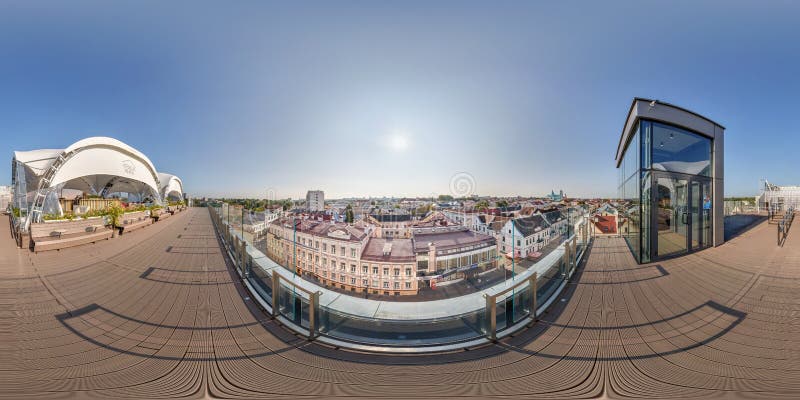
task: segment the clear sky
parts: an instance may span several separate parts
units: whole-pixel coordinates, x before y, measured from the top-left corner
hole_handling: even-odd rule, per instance
[[[726,195],[756,195],[760,177],[781,184],[800,184],[800,123],[800,1],[570,2],[434,2],[307,2],[301,7],[262,2],[86,2],[0,1],[0,140],[0,184],[9,184],[12,150],[64,147],[81,138],[96,135],[114,136],[147,154],[159,170],[180,175],[190,195],[262,196],[269,187],[280,197],[302,197],[307,189],[325,189],[326,197],[448,194],[451,177],[463,171],[472,175],[477,194],[538,195],[561,189],[573,196],[615,196],[618,182],[613,160],[622,125],[633,96],[657,98],[700,113],[726,126]]]

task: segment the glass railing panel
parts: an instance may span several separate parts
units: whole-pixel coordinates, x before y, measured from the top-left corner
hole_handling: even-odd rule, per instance
[[[323,282],[287,272],[284,263],[294,264],[293,252],[298,250],[298,268],[307,265],[325,265],[304,259],[315,248],[283,237],[273,242],[272,255],[266,241],[267,234],[249,234],[248,227],[242,232],[242,212],[232,212],[235,208],[231,206],[227,212],[222,207],[214,210],[219,216],[214,220],[224,226],[218,228],[240,269],[243,261],[245,274],[255,293],[268,303],[272,304],[273,290],[277,290],[276,312],[296,326],[310,329],[313,314],[315,331],[326,337],[357,343],[382,346],[428,346],[461,342],[488,336],[492,325],[487,318],[485,302],[463,302],[470,305],[466,309],[450,303],[458,315],[429,318],[424,305],[419,305],[420,316],[382,318],[373,317],[371,313],[356,315],[349,309],[340,309],[330,305],[331,299],[340,296],[352,296],[362,298],[357,302],[347,302],[343,304],[358,304],[362,301],[385,304],[408,299],[387,297],[382,281],[385,276],[405,276],[405,265],[396,272],[394,266],[370,265],[366,275],[357,279],[369,280],[370,290],[377,288],[378,294],[359,291],[339,291],[341,281],[337,279],[337,287],[325,286]],[[510,262],[510,255],[499,252],[494,265],[501,273],[496,276],[461,266],[476,262],[482,265],[486,262],[482,256],[447,257],[450,253],[442,253],[447,261],[441,266],[447,270],[454,270],[465,273],[465,283],[482,285],[471,286],[457,282],[439,281],[437,287],[426,288],[430,292],[441,291],[445,299],[496,293],[494,315],[495,332],[503,331],[531,316],[533,291],[529,284],[533,272],[537,273],[537,304],[541,306],[554,295],[571,271],[568,269],[586,248],[591,237],[582,234],[582,226],[570,219],[567,224],[551,233],[554,240],[538,249],[539,253]],[[353,261],[343,256],[351,254],[337,247],[336,254],[330,247],[320,258],[337,259],[336,274],[353,273]],[[309,293],[322,293],[325,306],[313,307]],[[272,273],[280,274],[280,286],[273,288]],[[566,241],[573,250],[569,251],[572,263],[566,256]],[[423,303],[428,300],[421,297],[410,302]],[[355,272],[362,271],[362,265],[355,264]],[[380,280],[381,286],[373,286],[375,280]],[[245,218],[247,224],[255,223]]]
[[[513,323],[517,323],[530,316],[532,311],[531,309],[532,303],[532,291],[530,285],[525,286],[515,292],[512,298],[513,314]]]
[[[543,305],[555,292],[563,281],[562,276],[563,261],[560,259],[539,275],[537,281],[537,304]]]
[[[293,286],[285,284],[283,280],[278,287],[278,313],[283,316],[298,326],[308,327],[308,314],[307,309],[308,297],[304,298],[304,293],[298,290]],[[306,313],[303,312],[304,302],[306,305]]]
[[[256,265],[254,268],[251,268],[248,278],[248,280],[264,301],[271,305],[272,301],[272,276],[263,269]]]
[[[390,320],[359,318],[330,309],[323,306],[320,310],[320,333],[335,338],[360,343],[377,345],[400,346],[436,345],[470,340],[482,337],[486,334],[485,326],[484,311],[477,311],[459,316],[435,320]]]

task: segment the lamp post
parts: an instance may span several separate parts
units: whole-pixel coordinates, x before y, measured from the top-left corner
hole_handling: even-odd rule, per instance
[[[244,227],[245,209],[243,205],[242,210],[241,226],[242,246],[242,253],[240,258],[242,273],[243,278],[246,278],[247,270],[245,263],[246,257],[246,248],[247,244],[244,233]]]

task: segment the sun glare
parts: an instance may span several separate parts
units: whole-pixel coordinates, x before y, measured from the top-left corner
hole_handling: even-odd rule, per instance
[[[404,136],[400,134],[392,134],[389,139],[389,147],[394,150],[400,152],[405,151],[408,147],[408,139]]]

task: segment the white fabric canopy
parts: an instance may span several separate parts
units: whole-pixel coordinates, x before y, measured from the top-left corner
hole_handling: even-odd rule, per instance
[[[105,137],[90,137],[76,142],[65,149],[46,149],[14,152],[14,159],[24,167],[26,190],[29,194],[39,189],[49,189],[59,191],[71,189],[94,194],[109,195],[113,193],[126,193],[135,195],[140,200],[150,198],[157,202],[168,195],[182,196],[183,190],[181,180],[172,174],[159,174],[148,157],[134,148],[116,139]],[[45,174],[54,164],[56,168],[49,181],[43,180]],[[160,177],[165,178],[162,183]]]
[[[182,198],[183,192],[182,181],[178,177],[171,174],[158,172],[158,177],[161,186],[160,189],[160,193],[163,199],[166,200],[169,198]]]

